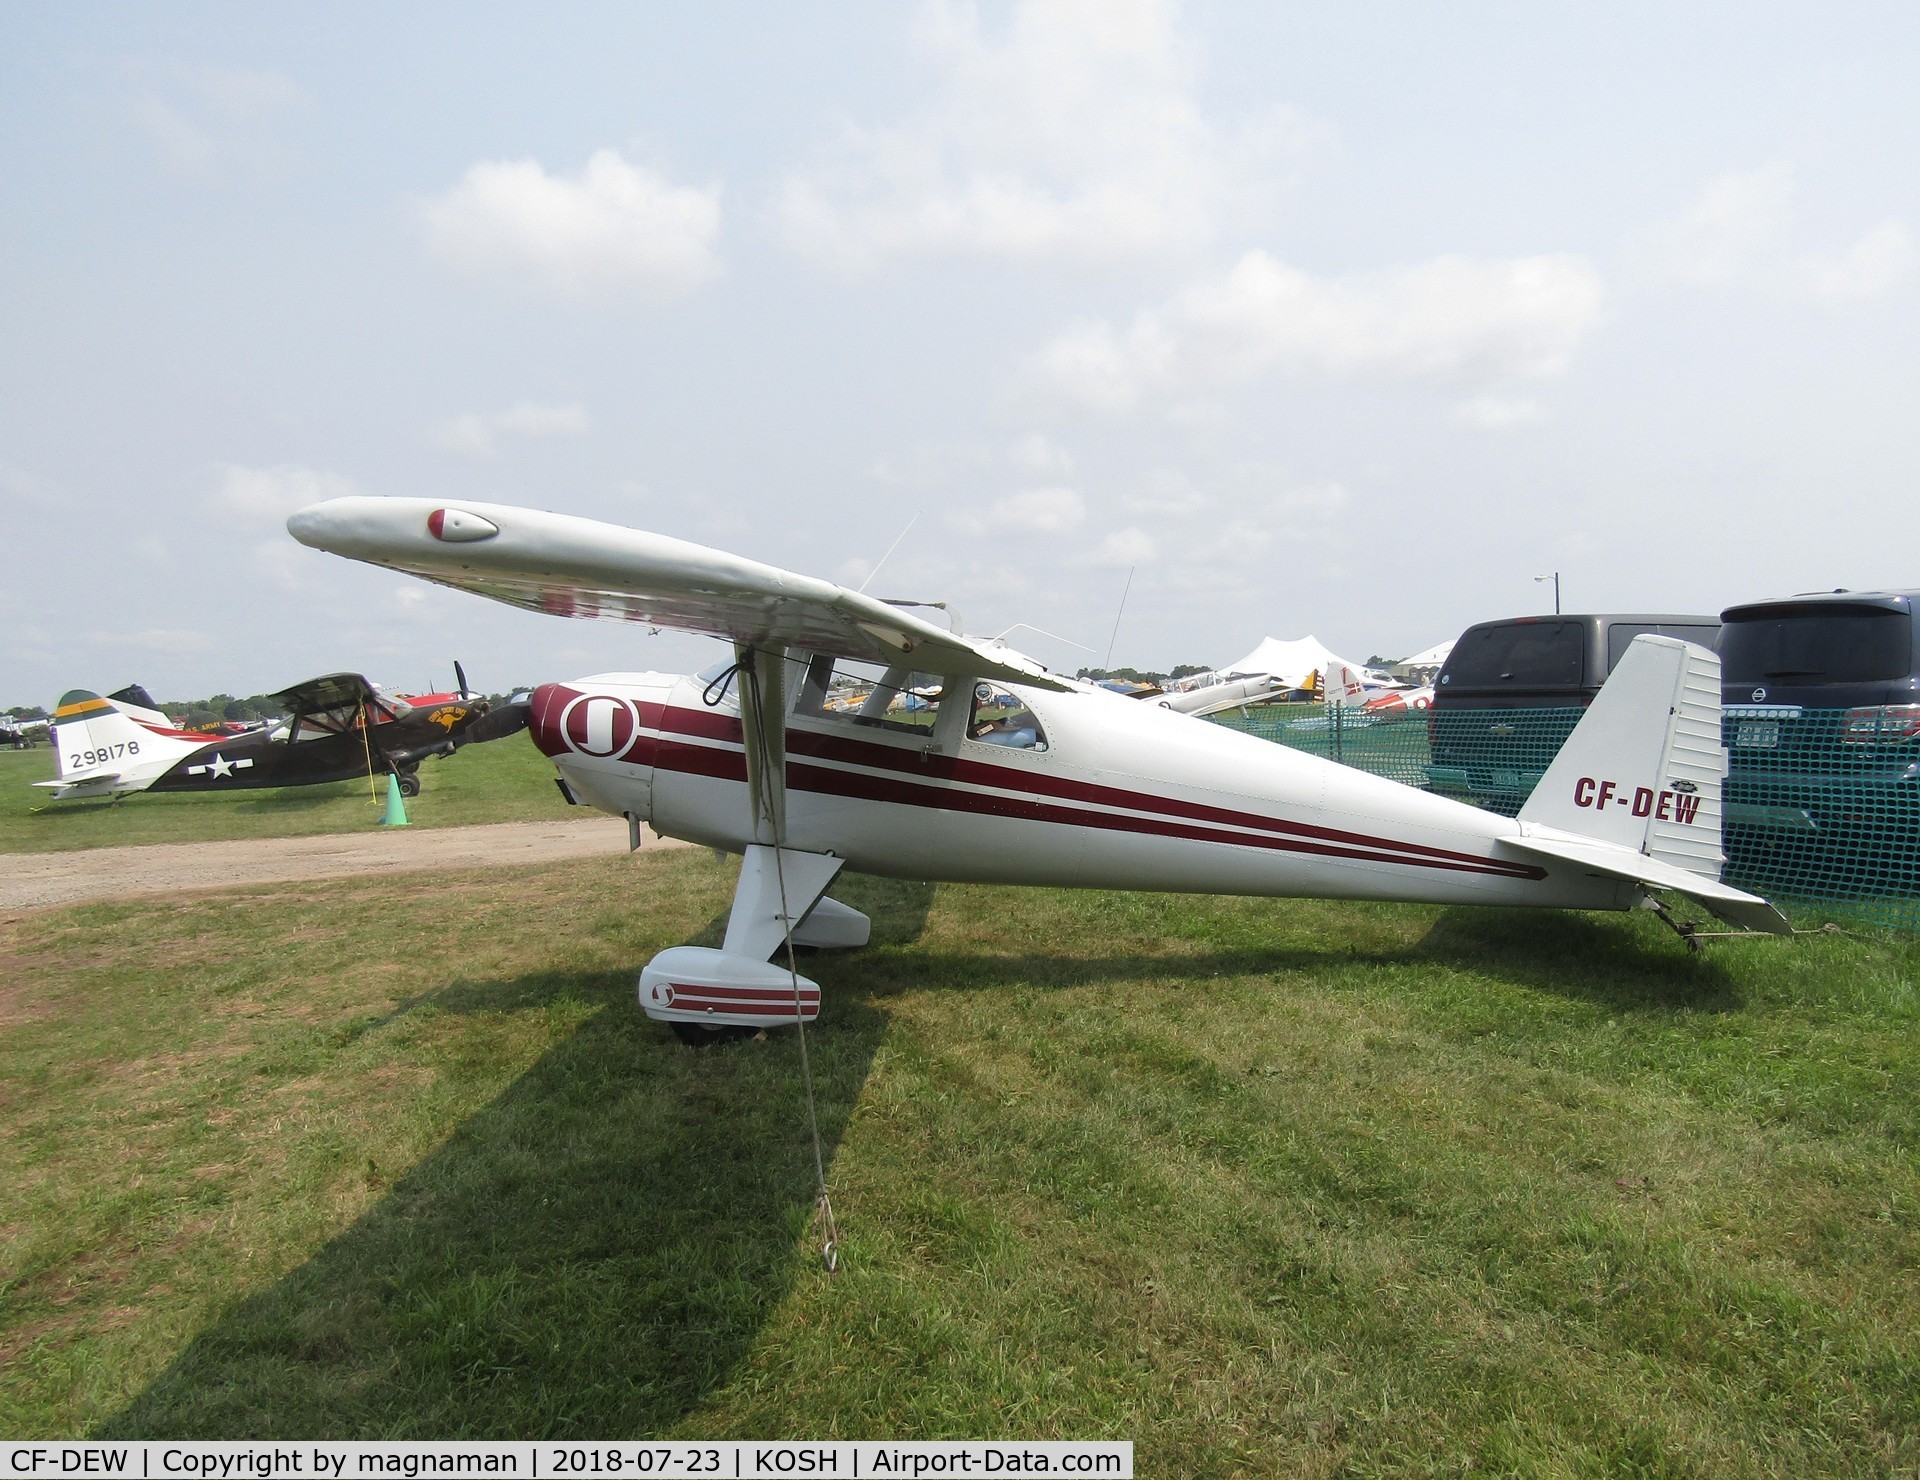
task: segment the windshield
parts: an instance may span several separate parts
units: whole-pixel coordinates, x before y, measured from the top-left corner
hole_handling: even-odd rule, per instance
[[[1455,645],[1446,665],[1445,679],[1448,689],[1474,689],[1578,687],[1584,681],[1586,634],[1582,623],[1570,621],[1526,621],[1472,629]]]
[[[1888,681],[1906,676],[1911,671],[1911,619],[1905,612],[1878,608],[1827,608],[1735,619],[1723,626],[1721,641],[1723,681],[1732,684],[1775,682],[1793,685],[1812,685]]]

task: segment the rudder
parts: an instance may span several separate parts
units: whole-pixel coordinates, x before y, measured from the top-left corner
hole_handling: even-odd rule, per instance
[[[1716,654],[1666,635],[1637,636],[1518,814],[1517,820],[1624,847],[1702,878],[1719,880],[1724,857],[1721,844],[1722,792],[1727,764],[1721,733],[1720,664]]]

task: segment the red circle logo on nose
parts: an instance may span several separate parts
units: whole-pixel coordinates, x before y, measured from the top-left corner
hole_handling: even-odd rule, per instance
[[[578,754],[596,758],[619,758],[631,748],[639,730],[639,719],[633,703],[625,699],[603,694],[589,694],[575,697],[562,712],[559,730],[568,748]]]

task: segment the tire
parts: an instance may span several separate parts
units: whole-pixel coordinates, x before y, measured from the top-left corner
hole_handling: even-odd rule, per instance
[[[406,798],[415,798],[421,793],[421,782],[416,772],[404,772],[398,774],[399,789],[402,796]]]
[[[671,1021],[669,1025],[678,1039],[689,1047],[706,1047],[722,1043],[735,1042],[751,1037],[756,1030],[743,1025],[727,1025],[712,1027],[681,1021]]]

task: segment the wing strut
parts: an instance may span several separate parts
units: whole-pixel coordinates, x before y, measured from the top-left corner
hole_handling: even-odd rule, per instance
[[[785,654],[780,650],[747,643],[735,644],[754,836],[757,842],[780,848],[785,834]]]
[[[823,1237],[820,1255],[829,1274],[838,1269],[838,1234],[827,1185],[808,1048],[801,978],[797,969],[786,875],[785,698],[785,650],[740,642],[735,645],[747,770],[756,841],[763,840],[771,854],[779,900],[781,944],[792,992],[818,1190],[817,1212]],[[837,861],[814,892],[815,900],[838,870]],[[743,860],[743,888],[755,858]],[[822,861],[807,854],[809,864]]]

